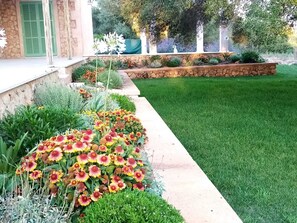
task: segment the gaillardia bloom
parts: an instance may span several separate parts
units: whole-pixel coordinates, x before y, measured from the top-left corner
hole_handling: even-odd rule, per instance
[[[50,154],[48,158],[50,161],[55,161],[57,162],[61,160],[63,156],[63,155],[62,151],[60,147],[58,147],[54,149]]]
[[[89,168],[89,176],[96,178],[101,176],[101,172],[100,168],[95,165],[91,165]]]
[[[54,184],[60,181],[62,176],[63,176],[63,172],[60,170],[58,171],[52,171],[52,173],[50,175],[50,183]]]
[[[78,201],[81,206],[88,206],[91,202],[91,198],[90,198],[87,196],[83,194],[79,196]]]
[[[135,159],[131,157],[127,159],[127,165],[129,165],[133,167],[134,169],[137,165],[137,163]]]
[[[98,154],[94,151],[92,151],[88,153],[88,157],[89,157],[88,161],[90,162],[94,162],[92,163],[97,162]]]
[[[92,201],[96,202],[97,201],[102,197],[102,193],[99,192],[99,190],[95,190],[91,195],[91,197]]]
[[[80,182],[85,182],[89,179],[89,175],[84,171],[81,171],[76,174],[76,178],[75,179]]]
[[[77,160],[79,164],[84,164],[88,163],[89,159],[89,156],[87,154],[83,153],[77,156]]]
[[[118,185],[116,184],[118,183],[111,183],[108,188],[109,188],[109,192],[112,193],[116,193],[119,189]]]
[[[60,136],[57,136],[55,141],[58,145],[59,144],[66,142],[67,139],[68,138],[62,135],[58,135]]]
[[[37,167],[37,163],[35,161],[31,160],[27,160],[24,164],[23,162],[23,166],[25,170],[25,171],[30,172],[31,172]]]
[[[63,149],[65,153],[72,153],[76,152],[76,151],[72,144],[69,144],[65,145]]]
[[[79,141],[75,143],[74,142],[73,146],[76,151],[84,151],[87,147],[88,146],[84,143],[80,141]]]
[[[129,176],[133,176],[134,175],[134,171],[132,166],[124,166],[122,169],[123,173]]]
[[[134,178],[137,182],[141,182],[144,178],[144,174],[140,171],[139,170],[135,172],[134,173]]]
[[[99,155],[98,158],[97,162],[102,165],[107,166],[109,165],[111,161],[109,156],[103,155]]]
[[[117,183],[119,190],[121,190],[125,189],[126,185],[124,182],[120,181]]]
[[[144,191],[145,187],[144,186],[141,182],[137,182],[139,183],[133,184],[133,189],[138,189],[136,190]]]
[[[114,164],[118,166],[122,166],[125,165],[125,159],[121,156],[116,156],[115,161],[114,159]]]
[[[123,154],[124,152],[124,151],[121,145],[117,146],[115,149],[115,153],[119,154]]]
[[[34,171],[30,173],[29,178],[32,180],[36,180],[42,177],[42,172],[39,170],[34,170]]]

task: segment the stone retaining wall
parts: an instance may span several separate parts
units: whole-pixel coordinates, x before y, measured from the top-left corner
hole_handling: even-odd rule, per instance
[[[172,77],[192,77],[196,76],[215,77],[224,77],[247,76],[270,75],[274,75],[276,72],[276,63],[254,63],[250,64],[231,64],[219,65],[197,66],[185,67],[167,68],[169,67],[163,68],[149,68],[124,70],[131,79],[157,78]]]
[[[121,60],[119,61],[125,62],[129,61],[131,64],[135,64],[136,67],[141,67],[146,66],[148,62],[149,64],[151,56],[157,56],[155,55],[137,55],[139,54],[129,55],[123,54],[119,56],[99,55],[98,58],[104,61],[108,61],[111,59],[114,61]],[[184,53],[170,54],[156,54],[161,57],[161,60],[165,60],[171,57],[177,57],[181,58],[182,62],[182,65],[187,66],[192,65],[194,60],[198,58],[200,58],[206,56],[209,58],[216,57],[223,59],[223,57],[224,53],[209,53],[205,52],[207,53],[188,53],[182,54]],[[93,60],[97,57],[93,56],[89,56],[89,60]],[[226,54],[230,54],[232,53],[228,53]]]
[[[59,83],[60,81],[58,73],[58,71],[55,71],[51,73],[39,78],[19,86],[9,90],[0,94],[0,120],[6,112],[8,112],[13,113],[16,107],[20,106],[21,105],[27,105],[32,103],[33,101],[33,94],[35,89],[37,85],[41,85],[47,83]]]

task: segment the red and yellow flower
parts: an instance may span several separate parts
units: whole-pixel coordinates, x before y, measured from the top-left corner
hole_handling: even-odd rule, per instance
[[[72,153],[76,152],[76,151],[72,144],[68,144],[64,146],[63,151],[66,153]]]
[[[35,161],[31,160],[26,160],[25,164],[24,162],[23,164],[24,170],[28,172],[32,172],[37,167],[37,163]]]
[[[97,161],[98,163],[102,165],[107,166],[109,165],[111,161],[109,156],[103,155],[99,155]]]
[[[99,178],[101,175],[101,171],[99,167],[95,165],[91,165],[89,168],[89,176],[96,178]]]
[[[144,177],[145,177],[143,173],[141,172],[143,171],[137,170],[139,171],[135,171],[134,174],[134,179],[138,182],[139,182],[143,181]]]
[[[78,197],[78,201],[81,206],[88,206],[91,202],[92,201],[91,198],[84,194],[83,194]]]
[[[89,159],[89,158],[88,154],[83,153],[77,156],[77,162],[80,164],[84,164],[88,163]]]
[[[82,170],[77,173],[76,174],[76,178],[75,179],[80,182],[85,182],[89,179],[89,175],[84,171]]]
[[[114,164],[118,166],[122,166],[125,165],[125,159],[121,156],[116,156],[115,161],[114,159]]]
[[[127,165],[129,165],[133,167],[134,169],[137,165],[137,162],[136,161],[133,157],[129,157],[127,160]]]
[[[91,195],[91,197],[92,201],[96,202],[97,201],[102,197],[102,193],[100,193],[98,189],[94,191]]]
[[[127,175],[129,176],[133,176],[134,175],[134,171],[132,166],[125,166],[122,168],[122,172]]]
[[[98,154],[94,151],[92,151],[88,153],[88,161],[90,162],[94,162],[92,163],[97,162]]]
[[[60,135],[56,137],[55,142],[55,143],[60,144],[66,142],[67,139],[68,138],[62,135]]]
[[[91,142],[93,138],[89,135],[84,135],[81,140],[82,142],[89,143]]]
[[[54,170],[50,175],[49,179],[50,181],[50,183],[54,184],[60,181],[63,175],[63,172],[61,170],[57,171]]]
[[[107,147],[103,145],[102,145],[100,146],[99,147],[99,151],[103,152],[107,152]]]
[[[78,182],[77,180],[73,179],[72,179],[69,184],[69,186],[73,187],[77,186]]]
[[[54,149],[50,154],[48,158],[50,161],[54,161],[58,162],[59,161],[63,158],[63,154],[61,149],[62,148],[58,147]]]
[[[83,142],[79,141],[75,143],[74,142],[73,146],[76,151],[84,151],[87,147],[87,145]]]
[[[35,170],[29,174],[29,178],[32,180],[36,180],[42,177],[42,172],[39,170]]]
[[[115,151],[115,153],[119,154],[123,154],[124,152],[124,151],[121,145],[117,145],[119,146],[116,146]]]
[[[118,183],[111,183],[108,187],[110,193],[116,193],[119,189],[118,185],[116,184]]]
[[[122,190],[126,188],[126,184],[124,182],[120,181],[118,183],[117,181],[117,185],[120,191],[121,190]]]
[[[138,189],[136,190],[144,191],[145,187],[144,186],[141,182],[137,182],[139,183],[133,184],[133,189]]]

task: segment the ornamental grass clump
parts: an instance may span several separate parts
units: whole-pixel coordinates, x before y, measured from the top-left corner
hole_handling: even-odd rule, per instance
[[[139,142],[143,142],[145,137],[145,132],[143,128],[141,130],[139,124],[133,124],[140,121],[128,112],[120,110],[112,112],[92,113],[88,114],[93,117],[95,121],[93,126],[94,130],[90,129],[84,130],[72,130],[65,133],[50,138],[40,143],[32,153],[22,158],[20,167],[16,171],[16,175],[28,175],[32,183],[47,186],[51,195],[55,196],[54,203],[61,204],[65,199],[65,195],[70,204],[74,199],[76,208],[84,207],[100,199],[105,193],[116,193],[127,188],[138,190],[144,190],[151,182],[147,165],[142,159],[143,153],[142,149],[137,146]],[[138,132],[130,130],[140,130]],[[49,184],[44,184],[49,180]]]
[[[135,113],[136,109],[135,103],[127,96],[123,95],[115,94],[111,94],[111,98],[116,101],[119,105],[120,108],[126,110],[126,111],[130,111],[134,113]]]
[[[166,65],[169,67],[177,67],[181,65],[182,61],[179,57],[171,57],[167,62],[166,60]]]
[[[85,209],[79,220],[80,223],[92,223],[103,222],[124,223],[122,222],[137,223],[143,222],[152,223],[158,223],[162,222],[167,223],[181,223],[185,222],[183,218],[180,214],[175,208],[160,197],[146,192],[138,191],[132,191],[126,190],[126,191],[118,193],[114,195],[107,195],[97,202],[92,204]]]
[[[121,88],[123,85],[123,80],[120,74],[116,71],[109,71],[107,70],[103,72],[98,74],[98,81],[104,83],[102,84],[110,89],[112,89]]]

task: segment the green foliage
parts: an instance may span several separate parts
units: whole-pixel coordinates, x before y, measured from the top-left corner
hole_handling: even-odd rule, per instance
[[[36,188],[29,186],[28,179],[22,179],[18,187],[19,191],[21,191],[21,195],[14,192],[3,192],[0,197],[0,222],[11,223],[16,222],[20,223],[21,222],[48,223],[64,223],[68,222],[69,216],[72,212],[68,210],[64,207],[60,207],[52,205],[53,196],[51,196],[41,188]],[[66,212],[69,211],[69,213]]]
[[[119,106],[116,100],[107,93],[105,92],[98,92],[92,95],[92,96],[88,101],[87,99],[87,103],[85,107],[85,110],[98,111],[103,111],[101,110],[109,111],[114,110],[119,108]],[[105,100],[107,100],[106,103],[106,109],[105,106]]]
[[[196,66],[204,65],[204,62],[200,59],[196,59],[193,61],[193,65]]]
[[[175,208],[160,197],[151,194],[146,192],[130,191],[126,190],[126,191],[120,193],[114,194],[110,194],[106,195],[101,199],[97,202],[93,203],[84,210],[85,216],[79,221],[82,222],[94,223],[101,222],[107,222],[120,223],[127,222],[131,223],[148,222],[154,223],[158,222],[175,223],[181,223],[185,221],[180,214]]]
[[[90,65],[96,68],[96,64],[97,66],[98,67],[105,67],[106,66],[104,61],[99,59],[95,59],[87,63]]]
[[[123,64],[121,60],[115,60],[117,61],[112,61],[111,64],[112,62],[111,67],[112,70],[117,70],[122,68],[123,66]],[[110,62],[110,61],[107,63],[106,64],[106,68],[108,68],[109,70]]]
[[[79,80],[87,71],[91,71],[92,72],[96,70],[95,66],[94,66],[90,64],[87,64],[83,65],[73,70],[72,75],[72,79],[74,82]]]
[[[161,68],[163,66],[161,62],[158,60],[154,60],[154,61],[150,63],[149,67],[154,68]]]
[[[121,3],[120,5],[120,0],[108,1],[110,0],[98,0],[98,6],[100,7],[93,7],[93,11],[92,15],[93,19],[93,30],[94,34],[106,34],[115,32],[119,34],[123,34],[125,38],[136,38],[136,34],[132,28],[132,26],[125,22],[123,17],[121,15],[120,9]]]
[[[169,67],[176,67],[180,66],[182,62],[180,58],[178,57],[171,57],[171,59],[170,57],[168,61],[167,59],[166,65]]]
[[[64,85],[60,84],[47,84],[45,85],[40,85],[36,88],[34,101],[37,106],[48,106],[54,108],[60,108],[72,110],[72,111],[77,112],[81,111],[84,106],[84,104],[83,100],[78,91],[76,91]]]
[[[234,62],[232,63],[239,62],[241,59],[241,55],[239,54],[234,54],[229,57],[229,61]]]
[[[116,101],[119,105],[120,108],[126,110],[126,111],[130,111],[134,113],[135,113],[136,109],[136,107],[133,101],[128,97],[124,95],[115,94],[111,94],[111,98]]]
[[[8,146],[15,146],[15,139],[20,139],[27,133],[26,137],[23,140],[22,146],[22,150],[20,150],[18,155],[20,156],[24,155],[36,145],[40,140],[49,138],[57,132],[63,132],[70,128],[79,128],[82,124],[80,121],[80,116],[71,110],[67,109],[59,108],[53,108],[49,107],[39,108],[35,106],[25,106],[17,109],[14,114],[7,114],[0,122],[0,135]]]
[[[260,59],[260,57],[259,53],[258,53],[254,51],[246,51],[242,53],[241,56],[241,62],[246,63],[258,63]]]
[[[219,60],[216,58],[212,58],[209,60],[209,64],[214,65],[215,65],[219,64]]]
[[[103,83],[104,86],[107,86],[109,71],[110,73],[110,77],[109,88],[112,89],[121,88],[123,84],[123,80],[121,76],[117,71],[111,70],[112,71],[106,70],[98,75],[98,80]]]
[[[149,60],[151,61],[149,62],[153,62],[157,60],[159,60],[157,61],[161,60],[161,56],[159,55],[152,55],[154,56],[150,56]]]

